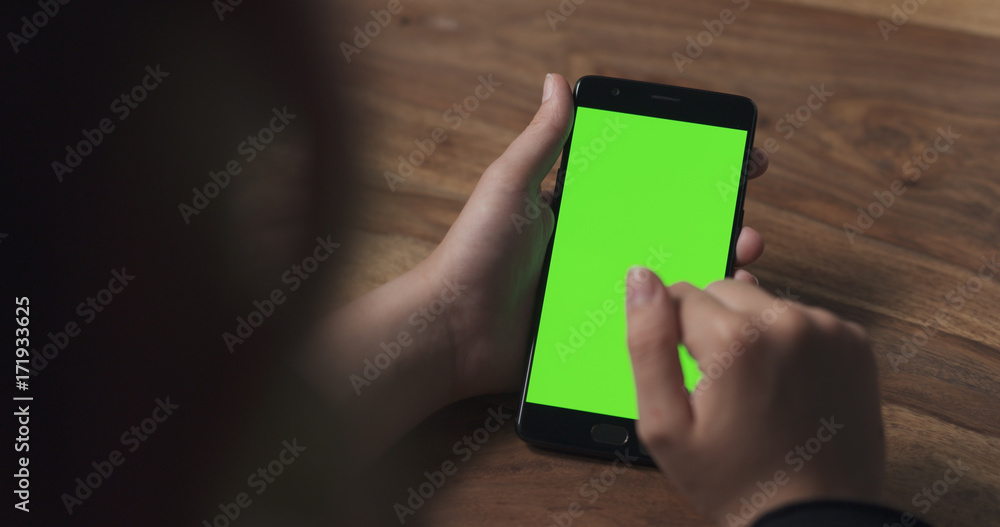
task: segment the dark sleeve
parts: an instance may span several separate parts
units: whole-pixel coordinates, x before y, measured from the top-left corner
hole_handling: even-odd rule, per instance
[[[916,517],[913,513],[901,511],[879,505],[846,501],[813,501],[787,506],[767,513],[754,523],[754,527],[870,527],[930,527],[930,525]]]

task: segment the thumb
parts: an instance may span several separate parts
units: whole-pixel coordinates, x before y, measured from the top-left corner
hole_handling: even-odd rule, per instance
[[[678,336],[679,332],[678,313],[668,290],[653,272],[643,267],[634,267],[628,271],[626,308],[627,324],[627,338],[636,388],[639,418],[637,429],[640,437],[652,451],[685,434],[691,425],[692,413],[684,381],[678,353]]]
[[[513,141],[502,155],[490,165],[484,173],[483,180],[509,191],[536,190],[558,158],[569,135],[573,113],[573,97],[566,80],[560,74],[550,74],[546,76],[543,88],[543,102],[528,127]]]

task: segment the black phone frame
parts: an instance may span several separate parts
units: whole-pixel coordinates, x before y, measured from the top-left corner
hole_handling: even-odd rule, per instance
[[[736,255],[736,243],[743,221],[743,206],[747,181],[746,172],[750,161],[756,126],[757,108],[752,100],[743,96],[676,86],[600,76],[584,76],[577,81],[574,91],[575,107],[585,107],[744,130],[748,132],[740,178],[726,272],[727,278],[732,276]],[[533,316],[530,349],[515,424],[516,433],[522,440],[539,447],[602,458],[624,458],[630,462],[648,465],[656,465],[636,436],[635,420],[526,402],[527,390],[530,377],[551,256],[558,225],[558,212],[572,141],[572,130],[564,147],[553,200],[551,205],[556,219],[543,262]],[[591,438],[591,431],[597,424],[608,424],[624,428],[628,434],[626,442],[620,446],[600,443]]]

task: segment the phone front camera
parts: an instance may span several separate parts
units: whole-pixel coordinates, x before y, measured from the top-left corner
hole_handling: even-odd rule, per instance
[[[611,93],[614,96],[618,96],[620,92],[621,91],[617,88],[612,88]]]

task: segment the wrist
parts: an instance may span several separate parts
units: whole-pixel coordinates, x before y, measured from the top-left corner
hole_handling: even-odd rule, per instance
[[[499,318],[493,309],[483,307],[481,297],[481,288],[474,288],[460,270],[451,265],[444,265],[439,260],[436,252],[413,270],[423,283],[426,292],[424,306],[438,306],[435,310],[428,309],[429,313],[442,312],[438,320],[439,330],[435,335],[435,348],[449,364],[440,370],[446,373],[446,381],[449,387],[447,404],[495,391],[492,380],[495,375],[495,343],[491,338],[490,324]]]
[[[455,283],[443,277],[431,266],[423,262],[392,282],[393,288],[399,295],[401,311],[405,313],[401,318],[398,332],[388,336],[391,348],[398,351],[399,366],[407,378],[420,379],[424,395],[433,394],[432,412],[456,401],[455,365],[458,352],[453,334],[452,312],[457,296]]]
[[[419,304],[411,315],[411,327],[424,338],[423,347],[427,355],[433,355],[435,367],[433,374],[438,385],[447,387],[441,407],[478,394],[469,381],[469,372],[466,361],[470,348],[476,347],[477,337],[474,331],[469,331],[471,311],[467,309],[469,285],[455,273],[438,264],[436,257],[432,255],[409,272],[407,278],[409,285],[421,291]]]
[[[336,404],[371,400],[400,401],[423,417],[452,401],[454,353],[447,318],[433,301],[439,293],[434,277],[426,273],[426,268],[418,266],[358,298],[330,315],[320,327],[316,343],[310,349],[303,363],[304,374],[328,393]],[[345,376],[349,383],[334,382]]]
[[[365,294],[333,313],[323,321],[297,363],[303,378],[331,405],[342,422],[364,427],[366,433],[344,440],[361,464],[375,458],[403,435],[427,417],[449,403],[453,399],[452,370],[454,364],[445,317],[433,313],[441,309],[431,303],[439,291],[420,269],[414,269]]]

